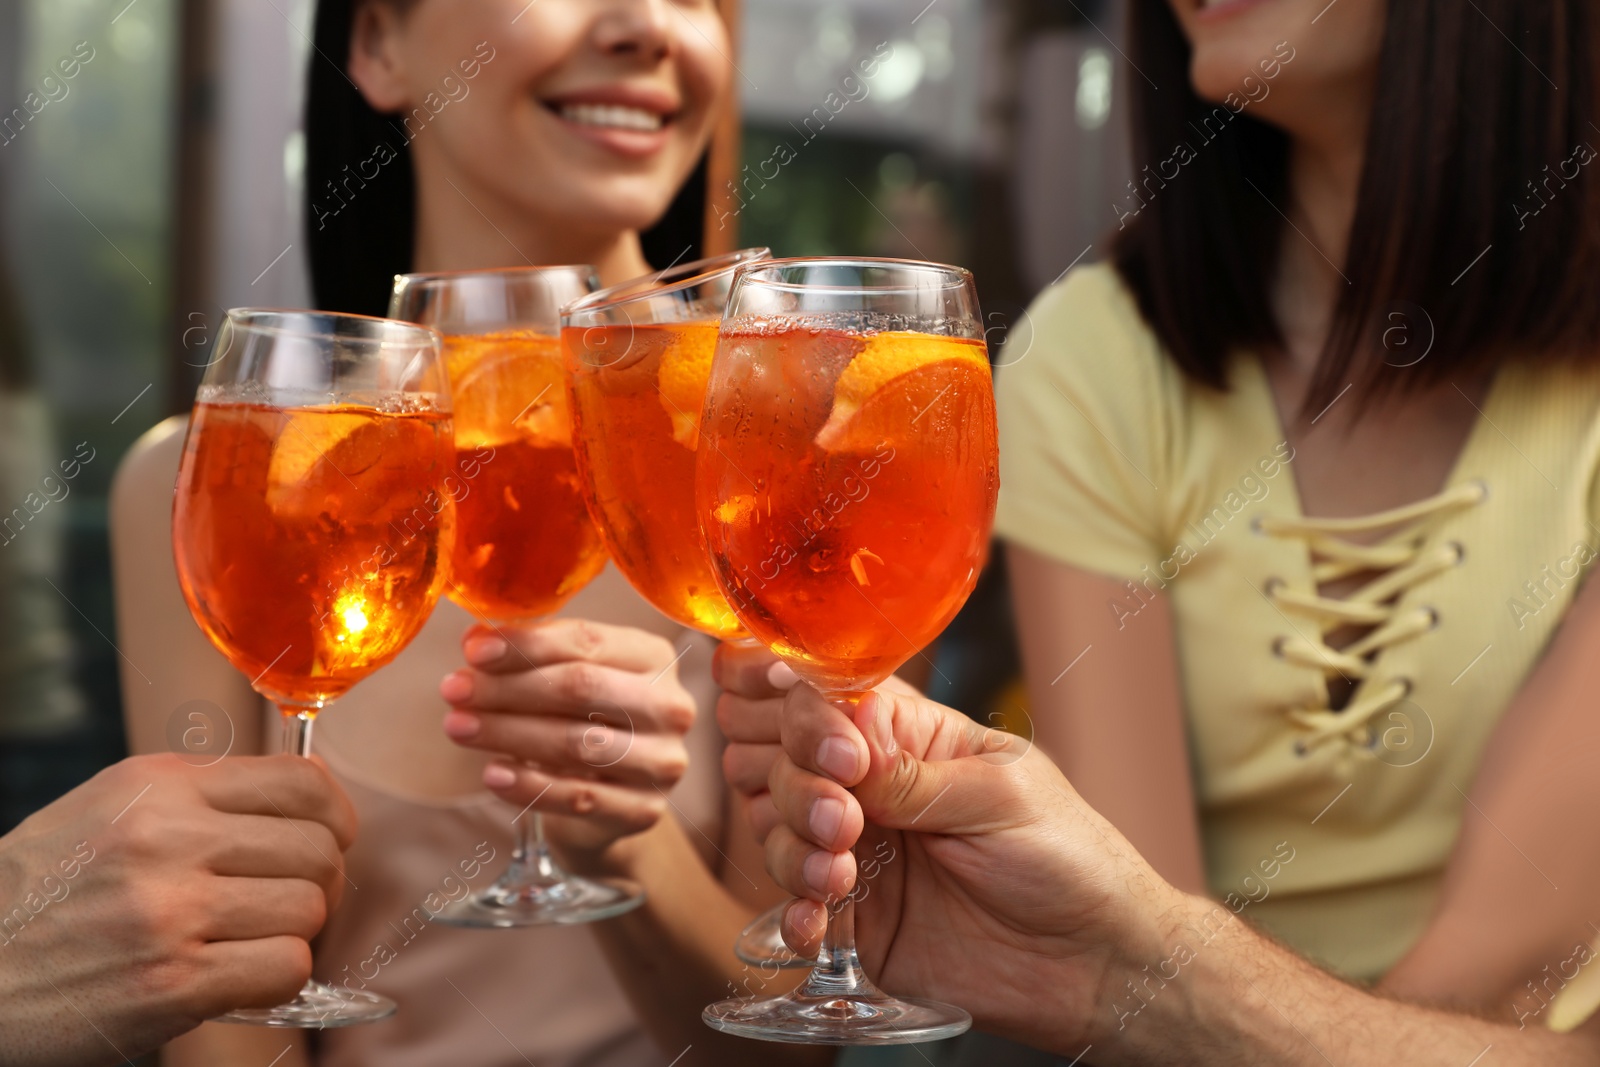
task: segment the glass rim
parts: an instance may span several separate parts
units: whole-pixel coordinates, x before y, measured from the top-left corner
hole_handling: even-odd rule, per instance
[[[468,269],[445,271],[396,273],[393,277],[392,294],[404,288],[429,288],[477,278],[512,278],[520,276],[532,279],[563,273],[578,274],[587,278],[598,278],[598,271],[592,264],[573,263],[569,264],[539,265]]]
[[[817,257],[790,257],[751,262],[736,268],[735,287],[746,283],[776,290],[825,293],[900,293],[954,290],[971,286],[974,282],[973,272],[957,265],[917,259],[882,257],[821,256]],[[824,285],[753,277],[767,270],[779,271],[795,266],[820,267],[894,268],[948,276],[944,284],[932,286],[897,283],[885,284]]]
[[[405,343],[409,334],[411,343],[442,347],[442,334],[433,327],[404,320],[360,314],[299,308],[261,307],[239,307],[226,310],[225,323],[238,331],[277,336],[289,336],[321,341],[384,343]],[[296,328],[282,322],[291,319],[311,320],[326,323],[348,322],[373,325],[380,332],[375,336],[340,333],[335,330]]]
[[[564,306],[560,311],[564,327],[568,318],[580,314],[590,314],[605,308],[618,307],[644,300],[680,292],[704,283],[724,273],[735,273],[745,265],[773,262],[770,247],[753,246],[731,252],[673,265],[585,295]]]

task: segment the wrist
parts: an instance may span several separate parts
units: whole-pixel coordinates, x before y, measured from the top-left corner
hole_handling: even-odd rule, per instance
[[[1204,1051],[1216,1041],[1213,994],[1220,974],[1232,979],[1227,946],[1241,933],[1240,923],[1226,907],[1206,898],[1183,893],[1163,882],[1132,891],[1130,908],[1086,1036],[1093,1044],[1095,1062],[1136,1064],[1220,1062]]]

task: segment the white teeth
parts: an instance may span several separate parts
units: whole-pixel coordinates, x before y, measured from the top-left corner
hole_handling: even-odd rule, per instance
[[[594,126],[649,132],[657,131],[663,127],[663,116],[642,109],[618,105],[568,104],[561,106],[559,114],[568,121]]]

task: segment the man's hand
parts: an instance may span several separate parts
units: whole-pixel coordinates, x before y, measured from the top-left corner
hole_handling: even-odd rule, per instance
[[[675,648],[663,638],[637,629],[563,618],[536,625],[470,628],[463,642],[470,668],[446,676],[440,692],[455,709],[445,718],[445,732],[459,744],[500,755],[484,772],[485,785],[518,807],[532,803],[542,812],[581,817],[550,820],[551,839],[568,850],[599,854],[618,839],[652,828],[667,809],[666,795],[688,769],[688,751],[684,739],[697,713],[693,699],[677,678]]]
[[[149,1050],[211,1017],[239,1007],[266,1007],[292,998],[312,972],[311,941],[342,894],[344,883],[341,853],[353,841],[357,821],[349,802],[320,765],[294,756],[235,757],[201,769],[164,754],[125,759],[30,817],[0,841],[0,1062],[38,1067],[115,1063]]]
[[[782,751],[771,772],[771,798],[780,822],[767,838],[768,868],[780,884],[803,899],[789,905],[784,934],[792,949],[809,958],[817,953],[827,914],[823,902],[855,894],[859,945],[864,964],[893,993],[946,999],[969,1009],[983,1028],[1040,1042],[1041,987],[1052,991],[1048,1015],[1053,1048],[1081,1047],[1115,1024],[1116,985],[1144,961],[1163,957],[1160,917],[1177,912],[1184,896],[1160,880],[1116,830],[1083,803],[1052,763],[1020,738],[987,728],[916,694],[879,690],[848,711],[830,704],[808,686],[795,686],[783,702]]]
[[[718,647],[713,663],[713,677],[722,690],[716,708],[717,722],[729,743],[723,754],[724,776],[745,807],[747,819],[761,842],[780,821],[769,790],[769,776],[781,753],[780,724],[785,695],[799,681],[795,672],[775,655],[759,645],[724,643]],[[891,677],[880,687],[880,691],[916,696],[918,691],[898,677]]]

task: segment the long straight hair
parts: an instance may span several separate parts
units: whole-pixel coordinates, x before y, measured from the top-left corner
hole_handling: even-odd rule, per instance
[[[318,309],[384,316],[395,274],[410,272],[413,260],[416,186],[407,130],[399,116],[381,114],[370,106],[346,73],[356,8],[363,2],[385,2],[403,8],[417,0],[318,0],[314,28],[314,49],[308,71],[305,120],[306,154],[304,213],[313,300]],[[699,258],[705,213],[706,165],[704,158],[661,219],[641,236],[646,258],[652,262]]]
[[[1600,15],[1587,0],[1391,0],[1388,14],[1356,211],[1342,273],[1346,278],[1306,408],[1320,407],[1351,381],[1368,398],[1439,383],[1516,360],[1593,359],[1600,354],[1600,144],[1596,100]],[[1287,212],[1289,138],[1244,110],[1204,102],[1189,84],[1190,48],[1167,2],[1134,0],[1130,6],[1130,59],[1149,78],[1132,78],[1136,196],[1121,215],[1111,258],[1173,360],[1192,380],[1225,389],[1229,358],[1239,348],[1274,349],[1283,339],[1268,300]],[[1384,336],[1404,328],[1415,348],[1402,355]],[[1427,358],[1407,366],[1426,346]]]

